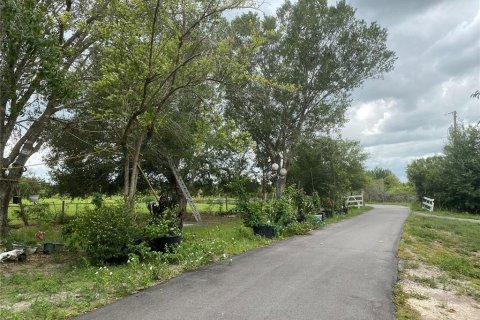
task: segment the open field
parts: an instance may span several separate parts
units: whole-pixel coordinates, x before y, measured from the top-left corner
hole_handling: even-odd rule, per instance
[[[404,227],[404,233],[400,243],[398,255],[400,259],[399,271],[399,281],[395,290],[394,298],[397,308],[397,319],[480,319],[480,228],[476,223],[456,221],[411,215],[407,220]],[[451,213],[442,213],[449,216],[456,215]]]
[[[40,198],[37,204],[38,205],[44,206],[44,211],[46,215],[53,219],[57,219],[62,216],[62,208],[64,213],[67,218],[80,214],[87,208],[93,209],[92,197],[80,199],[70,199],[53,197],[51,198]],[[197,208],[201,213],[225,213],[235,207],[236,199],[232,198],[193,198]],[[18,214],[20,207],[16,204],[10,204],[9,209],[9,221],[11,225],[18,226],[23,224]],[[139,214],[148,214],[148,210],[146,206],[146,202],[155,200],[153,197],[139,197],[136,204],[136,212]],[[111,204],[122,200],[122,196],[114,196],[104,198],[105,204]],[[27,199],[21,199],[27,211],[31,208],[36,205],[30,201]],[[34,224],[38,224],[39,220],[36,215],[30,215],[29,220]],[[187,212],[191,213],[191,208],[187,204]]]

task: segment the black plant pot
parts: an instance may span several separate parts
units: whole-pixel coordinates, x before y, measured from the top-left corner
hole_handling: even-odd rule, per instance
[[[175,246],[181,243],[182,238],[181,234],[176,236],[168,236],[160,237],[152,239],[149,240],[148,243],[152,251],[157,251],[165,253],[165,252],[174,250]]]
[[[119,265],[127,263],[129,257],[125,255],[120,255],[122,256],[111,257],[105,260],[104,262],[109,265]]]
[[[274,238],[276,235],[276,231],[274,227],[270,225],[258,225],[252,227],[254,234],[263,236],[267,238]]]
[[[326,210],[325,213],[325,217],[328,218],[332,218],[333,216],[333,211],[331,210]]]
[[[21,196],[13,196],[13,204],[21,204]]]
[[[301,223],[306,221],[306,216],[304,215],[302,215],[296,218],[297,222]]]

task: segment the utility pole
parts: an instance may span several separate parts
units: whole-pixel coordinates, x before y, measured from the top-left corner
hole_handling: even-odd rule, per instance
[[[457,112],[455,109],[453,112],[447,113],[449,114],[453,114],[454,121],[453,125],[454,123],[454,132],[457,132]]]

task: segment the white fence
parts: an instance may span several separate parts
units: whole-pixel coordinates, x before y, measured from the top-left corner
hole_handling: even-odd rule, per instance
[[[433,211],[434,207],[434,199],[429,198],[427,197],[423,197],[422,206],[422,208],[428,209],[431,213]]]
[[[358,195],[351,195],[346,197],[347,199],[345,203],[346,207],[355,206],[358,208],[364,206],[363,191],[362,194]]]

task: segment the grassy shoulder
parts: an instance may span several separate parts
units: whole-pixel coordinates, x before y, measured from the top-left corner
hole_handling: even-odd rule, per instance
[[[440,219],[429,217],[411,215],[406,221],[402,238],[400,242],[398,254],[400,260],[399,271],[399,280],[394,291],[394,302],[397,308],[397,319],[421,319],[425,318],[450,319],[477,319],[480,307],[480,229],[477,223]]]
[[[185,227],[182,244],[171,254],[150,253],[143,262],[135,258],[123,265],[96,267],[89,265],[85,259],[73,254],[31,255],[26,263],[11,262],[2,265],[0,271],[0,319],[60,319],[69,318],[109,303],[115,300],[156,284],[161,283],[186,271],[194,270],[211,262],[229,263],[231,256],[278,241],[293,235],[308,232],[309,228],[298,226],[284,232],[279,238],[271,240],[254,235],[251,229],[244,227],[240,218],[229,216],[204,216],[204,224]],[[358,209],[351,209],[347,215],[339,215],[325,220],[328,225],[361,214],[371,208],[365,207]],[[46,234],[52,233],[51,238],[58,241],[61,236],[59,229],[52,227]],[[23,237],[28,238],[35,228],[23,228],[15,232],[21,232]]]
[[[410,204],[410,206],[411,210],[417,212],[428,214],[436,215],[440,217],[459,218],[463,219],[467,219],[480,220],[480,214],[473,214],[465,212],[455,212],[444,210],[435,210],[431,212],[429,210],[422,208],[420,204],[418,202],[414,202]]]

